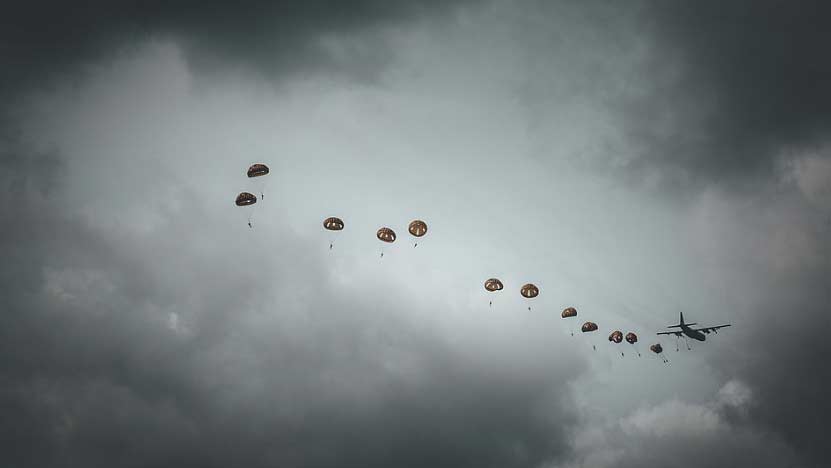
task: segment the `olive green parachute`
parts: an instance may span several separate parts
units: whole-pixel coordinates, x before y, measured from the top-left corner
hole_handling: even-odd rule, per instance
[[[249,167],[247,173],[248,178],[260,177],[269,174],[270,170],[265,164],[257,163],[259,164],[254,164]]]
[[[533,284],[529,283],[522,286],[521,291],[521,295],[526,298],[536,298],[539,294],[539,288]]]
[[[235,202],[236,206],[247,206],[255,204],[257,201],[257,197],[249,192],[241,192],[236,198]]]
[[[329,217],[324,220],[323,223],[324,228],[330,231],[339,231],[344,229],[344,222],[340,218],[334,217]]]
[[[563,318],[567,318],[576,317],[577,315],[577,310],[573,307],[566,307],[561,314],[562,319]]]
[[[424,221],[420,220],[413,220],[409,225],[408,230],[410,234],[416,237],[420,237],[424,236],[427,232],[427,225]]]
[[[503,289],[503,283],[499,279],[495,278],[490,278],[485,281],[484,286],[485,289],[490,292],[494,292],[499,291]]]
[[[396,236],[395,232],[391,229],[386,227],[379,228],[376,234],[376,237],[383,242],[387,243],[391,243],[396,240]]]

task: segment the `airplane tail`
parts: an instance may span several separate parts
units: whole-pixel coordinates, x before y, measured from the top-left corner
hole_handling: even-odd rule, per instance
[[[684,326],[697,325],[697,323],[688,323],[688,324],[684,322],[683,312],[680,312],[680,323],[675,325],[668,326],[667,328],[681,328]]]

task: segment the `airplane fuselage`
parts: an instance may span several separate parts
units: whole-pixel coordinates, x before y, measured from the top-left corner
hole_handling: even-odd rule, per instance
[[[702,342],[706,340],[705,334],[700,331],[691,329],[690,327],[685,325],[681,325],[681,329],[682,333],[690,338],[697,340]]]

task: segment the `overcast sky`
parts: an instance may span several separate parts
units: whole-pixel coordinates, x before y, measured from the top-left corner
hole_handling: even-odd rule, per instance
[[[0,385],[0,465],[20,467],[640,467],[824,467],[829,384],[831,267],[831,63],[823,57],[831,40],[831,7],[822,1],[619,1],[320,1],[307,2],[88,2],[11,6],[0,19]],[[734,324],[691,348],[654,333],[678,321],[678,311],[701,325]],[[251,211],[234,206],[235,194],[245,190],[266,195]],[[406,225],[415,218],[426,220],[430,230],[415,249]],[[638,347],[606,341],[615,328],[640,335]],[[340,216],[347,227],[333,239],[321,226],[325,217]],[[382,248],[374,233],[382,225],[395,229],[399,240]],[[272,173],[254,182],[244,175],[249,164],[267,163]],[[540,297],[525,301],[518,289],[528,281],[540,286]],[[489,277],[501,278],[506,290],[489,295],[481,285]],[[597,333],[570,335],[585,319],[599,324]],[[649,344],[661,342],[668,364],[649,351]],[[559,318],[568,305],[578,308],[578,319]]]

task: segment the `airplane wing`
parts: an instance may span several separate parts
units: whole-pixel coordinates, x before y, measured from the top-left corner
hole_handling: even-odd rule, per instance
[[[678,337],[682,336],[682,332],[660,332],[656,334],[659,335],[674,335]]]
[[[715,332],[719,329],[731,326],[731,324],[724,324],[726,325],[722,325],[713,327],[707,327],[696,329],[694,330],[697,331],[701,331],[705,333]]]

